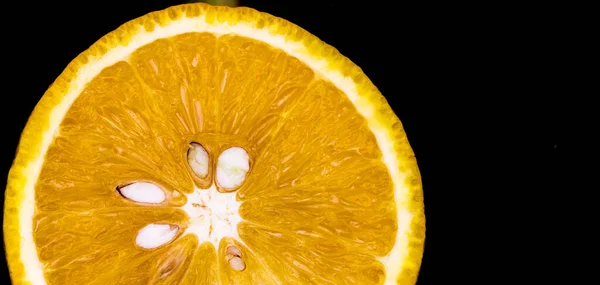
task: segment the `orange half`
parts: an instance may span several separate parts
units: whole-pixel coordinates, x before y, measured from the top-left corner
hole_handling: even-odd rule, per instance
[[[39,101],[24,130],[6,188],[4,231],[6,252],[13,284],[415,284],[421,260],[425,232],[421,183],[417,164],[401,123],[382,95],[359,68],[333,48],[302,29],[282,19],[250,9],[191,4],[174,7],[140,17],[108,34],[71,62]]]

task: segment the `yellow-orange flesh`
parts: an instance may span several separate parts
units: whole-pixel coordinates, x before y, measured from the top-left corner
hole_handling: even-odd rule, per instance
[[[87,85],[66,114],[48,151],[36,186],[33,234],[48,284],[240,284],[297,284],[381,284],[386,271],[377,257],[388,254],[396,241],[397,220],[393,186],[376,141],[366,122],[345,94],[300,61],[284,52],[259,41],[235,35],[215,36],[209,33],[188,33],[157,40],[137,50],[126,59],[106,68]],[[221,151],[232,146],[244,147],[250,155],[252,167],[243,185],[236,190],[242,221],[238,226],[239,240],[224,237],[216,248],[209,242],[201,243],[195,235],[183,235],[190,219],[180,207],[186,203],[186,194],[209,187],[214,177],[214,166],[206,178],[195,177],[185,158],[190,142],[197,142],[207,149],[212,162]],[[181,230],[173,241],[155,250],[142,249],[134,243],[139,229],[150,223],[167,223],[180,226]],[[168,192],[166,201],[158,205],[146,205],[124,199],[115,188],[139,181],[153,182]],[[243,254],[247,269],[241,272],[233,270],[225,259],[226,245],[235,244]]]

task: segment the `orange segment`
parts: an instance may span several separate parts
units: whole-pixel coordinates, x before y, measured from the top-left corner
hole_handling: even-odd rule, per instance
[[[257,254],[265,257],[267,264],[271,267],[281,269],[280,280],[285,284],[380,284],[385,274],[382,264],[376,260],[372,255],[356,247],[350,241],[337,239],[335,234],[324,231],[307,228],[299,229],[294,232],[279,231],[243,222],[240,226],[240,235]]]
[[[41,100],[25,130],[8,183],[4,226],[7,255],[14,284],[412,284],[416,280],[424,239],[424,221],[418,169],[400,123],[378,91],[355,65],[303,30],[280,19],[248,9],[220,8],[198,4],[179,6],[132,21],[99,42],[72,64]],[[204,171],[196,171],[189,159],[191,146],[201,147]],[[119,190],[127,185],[130,192],[126,196]]]
[[[203,243],[195,252],[192,260],[181,282],[181,285],[193,285],[200,284],[215,285],[220,284],[218,268],[217,269],[216,251],[213,245],[209,243]]]
[[[219,259],[220,280],[221,284],[233,285],[236,284],[279,284],[278,276],[260,260],[258,256],[253,252],[240,243],[230,238],[226,238],[221,241],[219,248],[218,256],[224,257],[228,246],[233,245],[239,248],[242,253],[242,257],[245,263],[246,269],[243,271],[235,271],[223,258]]]
[[[187,219],[184,212],[177,209],[167,208],[128,208],[124,209],[96,210],[88,213],[77,212],[57,211],[37,214],[35,220],[35,240],[38,250],[40,261],[46,264],[45,268],[48,284],[66,284],[72,282],[76,284],[115,284],[109,282],[120,275],[127,275],[134,271],[140,270],[139,266],[147,266],[154,263],[147,260],[155,260],[172,255],[180,245],[192,243],[197,244],[197,239],[192,236],[183,237],[165,249],[152,252],[133,246],[133,241],[138,230],[147,224],[158,222],[180,224],[183,228]],[[192,253],[195,247],[188,244],[186,253]],[[147,270],[141,270],[146,278],[152,277]],[[99,278],[97,272],[104,273]]]

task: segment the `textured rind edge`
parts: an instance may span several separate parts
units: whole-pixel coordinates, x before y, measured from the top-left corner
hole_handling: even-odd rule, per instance
[[[285,20],[245,7],[234,8],[196,3],[176,6],[161,11],[153,12],[128,22],[103,37],[74,59],[47,90],[34,109],[21,135],[15,159],[9,173],[5,196],[3,230],[6,256],[13,285],[32,284],[25,278],[25,267],[20,258],[20,247],[21,237],[15,233],[19,233],[19,209],[25,199],[23,190],[28,180],[27,169],[36,166],[32,163],[44,150],[39,148],[50,123],[50,119],[55,106],[59,104],[72,87],[71,83],[77,76],[80,68],[105,54],[109,50],[118,46],[126,46],[134,35],[139,33],[141,26],[147,31],[152,31],[157,25],[164,26],[184,15],[188,17],[205,16],[207,22],[216,21],[234,24],[241,21],[252,24],[256,29],[268,29],[271,34],[282,36],[291,41],[295,41],[303,44],[313,58],[326,60],[328,69],[335,70],[354,81],[361,101],[366,101],[374,107],[374,117],[379,124],[388,131],[392,138],[397,156],[401,166],[400,170],[405,176],[405,186],[409,189],[408,209],[412,216],[409,235],[408,256],[403,265],[402,273],[397,279],[397,284],[415,284],[420,268],[423,252],[425,236],[425,220],[421,179],[414,153],[409,143],[401,123],[383,96],[358,66],[342,55],[335,49],[303,29]]]

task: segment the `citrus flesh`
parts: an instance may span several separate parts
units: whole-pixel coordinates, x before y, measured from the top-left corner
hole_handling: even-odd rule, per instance
[[[6,193],[4,231],[8,260],[13,284],[414,284],[423,250],[424,221],[420,180],[415,160],[400,123],[383,98],[358,67],[313,36],[286,21],[246,8],[230,8],[191,4],[155,12],[125,24],[75,59],[44,95],[26,125],[10,175]],[[228,166],[225,152],[233,154],[245,151],[243,173]],[[201,147],[204,166],[200,173],[189,157],[191,146]],[[138,198],[133,194],[150,195],[129,185],[154,185],[159,198]],[[134,189],[130,196],[124,189]],[[154,235],[144,235],[145,228]]]

